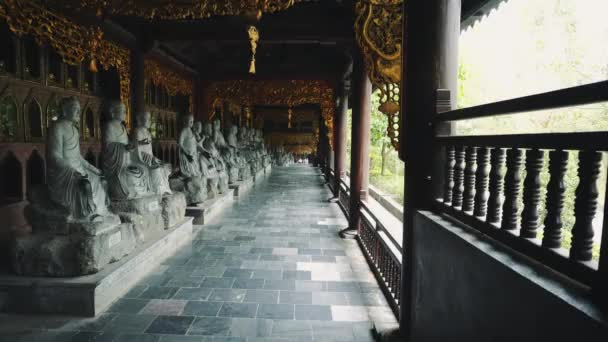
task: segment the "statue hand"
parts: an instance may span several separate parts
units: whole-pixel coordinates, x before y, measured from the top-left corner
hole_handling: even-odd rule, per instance
[[[128,143],[125,147],[127,151],[130,151],[134,150],[136,146],[134,144],[130,143]]]
[[[192,163],[194,161],[194,157],[191,155],[186,154],[186,156],[188,160],[188,161]]]

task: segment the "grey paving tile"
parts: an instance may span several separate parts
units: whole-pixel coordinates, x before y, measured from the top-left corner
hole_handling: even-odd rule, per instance
[[[207,302],[193,301],[189,301],[185,306],[182,312],[183,315],[192,316],[211,316],[213,317],[217,315],[222,305],[222,302]]]
[[[327,305],[296,305],[295,310],[295,320],[325,320],[329,321],[332,320],[332,315],[331,306]]]
[[[212,277],[206,277],[202,283],[201,283],[200,287],[205,288],[227,288],[225,289],[231,288],[235,280],[234,278]]]
[[[167,334],[184,335],[194,320],[194,317],[188,316],[159,316],[150,325],[145,332],[152,334]]]
[[[359,298],[360,293],[352,292],[342,293],[344,292],[313,292],[312,295],[312,304],[321,305],[345,305],[349,304],[348,297],[347,299],[347,294],[354,298]]]
[[[228,278],[233,278],[250,279],[252,275],[252,270],[244,269],[231,268],[227,268],[223,275],[223,277]]]
[[[218,314],[219,317],[233,317],[250,318],[254,318],[256,315],[258,304],[254,303],[233,303],[226,302],[222,306]]]
[[[202,301],[207,300],[213,289],[207,288],[181,288],[173,295],[172,299],[194,300],[198,300]]]
[[[143,292],[138,298],[143,299],[169,299],[177,292],[179,288],[175,287],[153,286],[151,286]]]
[[[257,315],[256,318],[269,319],[294,319],[294,305],[290,304],[259,304]]]
[[[229,334],[231,336],[235,336],[242,337],[250,339],[267,337],[271,336],[273,321],[268,319],[256,319],[238,318],[233,319]]]
[[[183,309],[187,302],[186,300],[168,300],[152,299],[140,312],[140,314],[163,315],[180,315]]]
[[[243,279],[237,278],[234,282],[232,288],[237,289],[262,289],[264,286],[265,280],[263,279]]]
[[[156,315],[132,314],[118,314],[115,319],[110,322],[104,327],[103,331],[107,332],[122,333],[139,333],[144,332],[151,323],[156,317]]]
[[[279,300],[279,304],[312,304],[312,293],[310,292],[283,291],[282,291],[280,291]]]
[[[279,296],[279,291],[265,290],[247,290],[244,302],[249,302],[263,304],[277,304]]]
[[[298,271],[287,270],[283,271],[283,279],[286,280],[311,280],[311,272],[309,271]]]
[[[146,306],[149,301],[148,299],[133,299],[126,298],[122,299],[119,299],[110,306],[107,310],[107,312],[124,313],[138,313],[142,308]]]
[[[243,302],[246,294],[246,289],[214,289],[207,300],[211,301],[234,302]]]
[[[188,331],[188,335],[215,335],[226,336],[229,334],[232,323],[232,318],[216,317],[197,317],[192,324]]]
[[[273,290],[295,290],[295,280],[266,280],[264,285],[264,289]]]

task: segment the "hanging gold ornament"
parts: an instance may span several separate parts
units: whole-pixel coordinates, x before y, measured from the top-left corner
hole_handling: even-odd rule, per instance
[[[256,73],[255,60],[256,51],[257,47],[257,43],[259,39],[259,33],[256,27],[254,26],[249,26],[248,29],[248,34],[251,47],[251,51],[252,55],[249,71],[249,73],[254,74]]]
[[[288,128],[292,128],[292,112],[293,112],[291,107],[289,107],[288,110]]]

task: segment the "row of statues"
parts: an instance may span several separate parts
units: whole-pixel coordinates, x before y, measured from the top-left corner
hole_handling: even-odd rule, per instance
[[[46,184],[32,188],[29,204],[25,209],[26,216],[32,227],[32,233],[16,237],[11,251],[13,267],[18,274],[37,276],[71,276],[95,273],[109,263],[119,260],[151,237],[163,230],[175,227],[185,219],[186,206],[199,204],[228,192],[230,186],[249,179],[271,163],[260,131],[232,126],[223,134],[219,121],[202,125],[199,121],[195,124],[192,115],[187,115],[178,140],[180,168],[176,169],[153,155],[150,114],[146,112],[138,113],[135,127],[130,133],[125,125],[126,111],[125,105],[117,101],[108,106],[108,120],[103,124],[100,169],[90,163],[81,154],[79,129],[81,110],[77,97],[67,97],[60,102],[60,116],[51,126],[47,135],[46,156],[47,173]]]
[[[249,179],[264,168],[270,166],[270,157],[264,145],[261,131],[244,127],[240,129],[236,126],[232,126],[224,133],[222,133],[219,119],[204,125],[200,122],[195,123],[192,115],[187,115],[178,138],[180,175],[172,181],[172,187],[182,189],[186,194],[188,203],[195,204],[215,197],[226,192],[229,186]]]
[[[284,147],[285,146],[277,146],[272,152],[271,157],[272,163],[273,165],[282,166],[288,166],[294,163],[294,156],[291,152],[287,152]]]

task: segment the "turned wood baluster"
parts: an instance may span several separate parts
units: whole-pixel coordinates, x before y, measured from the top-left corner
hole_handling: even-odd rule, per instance
[[[477,166],[477,155],[478,147],[468,147],[466,154],[465,182],[465,188],[463,196],[463,202],[462,211],[467,212],[472,212],[474,208],[475,190],[475,185]]]
[[[563,224],[561,216],[564,207],[565,193],[566,189],[564,179],[568,164],[568,158],[569,154],[567,151],[558,150],[550,152],[549,170],[550,174],[550,180],[547,187],[546,204],[547,212],[544,224],[542,246],[549,248],[557,248],[561,247],[562,236],[561,232]]]
[[[570,258],[579,261],[590,261],[592,258],[592,253],[594,232],[592,222],[596,214],[598,203],[598,195],[597,182],[601,167],[602,153],[594,151],[581,151],[579,154],[579,166],[578,170],[579,178],[579,184],[576,190],[575,209],[575,223],[572,232],[572,244],[570,252]]]
[[[456,153],[456,160],[454,176],[454,182],[455,184],[453,190],[452,206],[455,208],[461,208],[463,203],[464,183],[465,157],[465,152],[466,150],[464,146],[457,148]]]
[[[488,210],[486,222],[496,224],[500,222],[502,200],[504,185],[504,166],[506,158],[506,150],[502,148],[494,148],[492,152],[491,163],[491,169],[489,187]]]
[[[526,157],[526,177],[524,181],[524,189],[523,198],[524,208],[522,214],[522,225],[520,233],[520,236],[526,238],[537,238],[537,232],[540,226],[540,219],[539,210],[541,199],[541,186],[540,173],[543,165],[544,151],[537,149],[527,150]]]
[[[445,173],[444,196],[444,204],[449,205],[452,203],[453,189],[455,184],[454,181],[454,168],[456,164],[455,156],[456,154],[454,146],[446,146],[446,168]]]
[[[487,203],[489,196],[488,185],[489,187],[490,161],[490,155],[491,149],[487,147],[481,147],[478,152],[478,163],[476,177],[476,186],[475,201],[474,216],[481,217],[485,217],[487,213]]]
[[[505,178],[505,201],[503,207],[503,215],[501,229],[508,230],[513,230],[517,229],[518,221],[518,199],[521,192],[521,171],[523,163],[523,150],[514,148],[516,149],[510,149],[507,154],[507,170]]]

